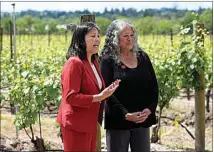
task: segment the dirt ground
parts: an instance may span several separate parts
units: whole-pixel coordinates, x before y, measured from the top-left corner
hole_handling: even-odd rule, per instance
[[[162,119],[161,124],[162,125],[161,130],[161,141],[158,143],[152,143],[151,146],[152,151],[194,151],[195,145],[195,140],[191,138],[191,137],[183,127],[166,119]],[[24,150],[31,151],[36,150],[24,130],[18,131],[18,139],[16,139],[16,128],[13,123],[14,115],[11,115],[7,105],[4,105],[1,111],[1,138],[0,149],[15,150],[20,151]],[[191,133],[195,136],[194,131],[194,114],[193,116],[194,110],[194,96],[188,101],[186,97],[182,97],[182,93],[181,95],[172,101],[168,109],[164,109],[162,116],[175,117],[179,120],[183,120],[182,124],[186,126]],[[42,114],[42,121],[41,119],[42,127],[42,136],[45,141],[46,147],[51,150],[62,150],[63,148],[61,138],[57,136],[59,130],[58,126],[55,121],[56,117],[56,114]],[[208,151],[212,151],[212,134],[213,118],[212,99],[210,105],[210,112],[206,112],[206,116],[205,145],[205,149]],[[106,151],[105,136],[105,132],[103,128],[102,133],[102,149]],[[39,137],[39,126],[34,124],[35,135]],[[29,129],[26,130],[29,132]]]

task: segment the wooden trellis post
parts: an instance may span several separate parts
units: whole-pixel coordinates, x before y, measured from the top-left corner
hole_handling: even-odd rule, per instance
[[[12,21],[9,22],[9,26],[10,40],[10,61],[12,61],[13,57],[13,44],[12,39],[13,41],[12,36],[13,32],[12,25]]]
[[[50,46],[51,36],[50,37],[51,33],[50,35],[50,30],[48,30],[48,46]]]
[[[0,54],[1,56],[2,50],[3,46],[2,48],[3,42],[3,29],[4,28],[0,27]],[[0,68],[1,69],[1,65]],[[0,71],[1,71],[2,70],[0,70]]]
[[[68,30],[65,30],[65,34],[64,32],[65,36],[65,42],[67,42]]]
[[[202,71],[197,73],[197,82],[198,80],[201,86],[199,89],[195,89],[195,149],[197,152],[200,151],[200,152],[205,151],[205,80],[204,71]],[[199,43],[202,43],[202,48],[204,45],[204,36],[203,31],[204,25],[202,24],[198,24],[198,25],[194,23],[193,25],[194,35],[195,35],[200,38],[199,39],[195,44],[196,48]]]
[[[171,47],[173,47],[173,31],[174,30],[170,29],[170,37],[171,43]]]
[[[12,37],[13,33],[13,29],[12,22],[11,20],[9,23],[9,28],[10,42],[10,61],[11,63],[14,62],[14,58],[13,45],[13,35]],[[11,114],[15,114],[15,106],[13,102],[10,102],[10,106]]]

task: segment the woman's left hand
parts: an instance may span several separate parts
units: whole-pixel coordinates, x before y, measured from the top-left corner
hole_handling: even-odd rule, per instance
[[[147,108],[145,109],[141,112],[139,116],[141,117],[139,117],[140,121],[139,119],[136,123],[141,123],[145,121],[151,113],[151,111]]]

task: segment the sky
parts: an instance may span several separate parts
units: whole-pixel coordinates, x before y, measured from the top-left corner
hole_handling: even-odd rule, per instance
[[[103,12],[106,7],[109,11],[112,8],[117,8],[121,10],[124,6],[125,10],[127,8],[134,8],[139,11],[139,10],[143,10],[147,8],[156,8],[158,9],[163,7],[172,8],[176,6],[179,9],[197,10],[199,7],[206,8],[212,8],[212,1],[203,2],[201,1],[171,1],[146,1],[148,2],[142,1],[128,1],[119,1],[111,1],[99,2],[93,1],[89,2],[85,1],[79,2],[70,2],[66,1],[60,2],[54,1],[50,1],[42,2],[44,1],[31,2],[27,1],[23,2],[13,1],[7,2],[9,1],[2,1],[1,4],[1,12],[12,12],[14,7],[10,4],[15,3],[15,11],[18,12],[30,9],[33,10],[41,11],[46,10],[52,10],[59,11],[57,10],[64,11],[74,11],[78,10],[81,11],[85,9],[87,9],[92,12]]]

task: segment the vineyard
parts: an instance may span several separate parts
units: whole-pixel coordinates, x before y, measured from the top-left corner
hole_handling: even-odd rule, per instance
[[[58,106],[59,106],[61,97],[60,78],[62,68],[66,60],[65,55],[70,42],[72,33],[68,32],[67,35],[17,35],[16,40],[16,60],[14,60],[14,52],[11,51],[10,39],[10,35],[3,35],[3,39],[1,57],[1,91],[0,95],[1,111],[1,147],[10,150],[28,150],[41,149],[40,144],[44,143],[43,149],[62,149],[61,139],[58,135],[59,131],[59,127],[55,120]],[[204,39],[202,43],[200,35],[188,34],[188,29],[182,29],[180,34],[174,34],[173,37],[169,35],[138,35],[138,41],[143,50],[148,53],[154,67],[157,76],[160,93],[157,114],[159,122],[154,131],[151,130],[154,136],[153,143],[158,143],[170,147],[169,150],[182,149],[194,149],[194,138],[182,127],[183,123],[194,136],[194,92],[203,88],[207,91],[212,85],[212,35],[208,34],[204,31]],[[206,132],[205,136],[206,142],[205,149],[212,152],[212,136],[211,132],[212,124],[212,112],[206,112],[206,122],[205,126]],[[6,144],[6,139],[10,139],[16,141],[16,135],[22,141],[17,144]],[[202,85],[198,77],[203,72],[205,81]],[[180,144],[165,142],[168,141],[174,141],[170,138],[178,139]],[[189,90],[191,99],[187,100],[186,94],[186,90]],[[103,48],[105,36],[101,40],[100,51]],[[30,147],[26,147],[24,143],[30,143],[31,141],[34,145]],[[105,133],[103,129],[102,135],[104,140]],[[175,134],[175,129],[181,134]],[[105,148],[105,143],[103,140],[103,148]],[[187,142],[180,143],[183,139]],[[212,109],[212,103],[208,103],[211,105],[210,109]],[[152,150],[161,150],[155,148]]]

